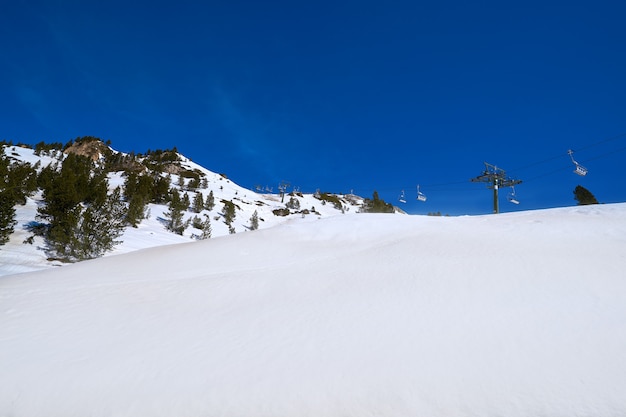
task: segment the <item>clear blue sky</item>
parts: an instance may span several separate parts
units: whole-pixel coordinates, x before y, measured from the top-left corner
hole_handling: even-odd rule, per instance
[[[210,170],[223,173],[244,187],[269,186],[276,191],[279,181],[287,181],[304,192],[326,191],[370,196],[375,189],[385,200],[395,203],[404,188],[408,202],[401,206],[411,213],[475,214],[492,212],[491,191],[469,180],[481,174],[487,161],[524,182],[515,188],[520,206],[506,203],[507,190],[501,193],[501,211],[574,205],[573,188],[580,183],[602,202],[626,202],[626,1],[386,1],[225,1],[21,1],[3,2],[0,13],[0,139],[27,142],[65,142],[76,137],[90,135],[111,141],[115,150],[142,152],[173,147]],[[572,147],[576,159],[590,170],[585,178],[572,174],[573,166],[566,152]],[[426,203],[416,202],[416,184],[429,198]]]

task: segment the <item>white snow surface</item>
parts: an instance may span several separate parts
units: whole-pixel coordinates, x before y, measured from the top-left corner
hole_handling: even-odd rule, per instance
[[[471,217],[440,217],[370,214],[296,217],[270,228],[211,239],[147,248],[61,267],[0,277],[0,416],[24,417],[185,416],[341,417],[461,416],[626,416],[626,204],[611,204]]]

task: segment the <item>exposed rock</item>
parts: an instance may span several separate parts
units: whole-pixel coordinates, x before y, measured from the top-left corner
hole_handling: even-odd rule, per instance
[[[67,155],[71,153],[80,155],[88,157],[94,161],[97,161],[101,158],[107,153],[111,152],[108,146],[103,143],[102,141],[94,139],[95,140],[83,140],[75,142],[64,151]]]

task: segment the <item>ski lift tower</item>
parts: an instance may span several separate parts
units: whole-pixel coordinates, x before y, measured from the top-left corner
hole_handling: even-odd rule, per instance
[[[517,180],[507,177],[505,171],[491,164],[485,162],[485,171],[479,176],[470,180],[473,182],[484,182],[488,184],[487,188],[493,189],[494,209],[495,214],[499,213],[498,189],[502,187],[511,187],[521,183],[521,180]]]
[[[286,192],[286,191],[290,185],[290,183],[285,181],[281,181],[280,185],[279,183],[279,188],[281,199],[281,203],[284,202],[284,196]]]

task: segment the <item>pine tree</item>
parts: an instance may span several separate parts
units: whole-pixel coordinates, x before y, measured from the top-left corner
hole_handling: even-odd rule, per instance
[[[202,229],[202,234],[200,235],[200,239],[203,240],[211,238],[212,230],[211,223],[209,215],[205,214],[205,220],[202,224],[201,231]]]
[[[128,207],[126,213],[126,222],[133,227],[137,228],[139,224],[142,220],[146,218],[146,202],[143,196],[139,195],[133,195],[128,202]]]
[[[392,204],[386,202],[380,198],[377,191],[374,191],[372,199],[365,199],[361,211],[368,213],[394,213],[394,209]]]
[[[200,189],[200,182],[199,178],[194,177],[193,179],[192,177],[187,185],[187,189],[193,191],[198,189],[199,187]]]
[[[10,195],[0,188],[0,245],[4,245],[8,242],[11,235],[14,231],[14,227],[17,223],[15,218],[16,212],[14,206],[14,202]]]
[[[210,190],[210,191],[205,202],[205,206],[206,210],[210,211],[214,208],[215,204],[215,202],[214,195],[212,190]]]
[[[575,196],[574,199],[578,201],[578,205],[585,205],[598,204],[598,202],[593,194],[588,190],[580,185],[577,185],[573,192]]]
[[[44,234],[49,255],[63,260],[74,261],[99,257],[119,243],[116,239],[123,233],[126,217],[125,206],[122,201],[120,187],[116,188],[109,196],[108,191],[108,181],[105,173],[94,168],[92,161],[88,158],[69,153],[59,171],[49,171],[43,195],[44,205],[38,209],[38,218],[48,222]]]
[[[179,190],[173,189],[171,193],[170,201],[169,206],[169,210],[163,214],[168,218],[166,229],[177,234],[182,235],[188,224],[189,223],[183,221],[185,206],[180,197]]]
[[[128,208],[126,214],[126,222],[133,227],[137,227],[141,221],[147,217],[147,204],[153,194],[153,188],[154,184],[152,178],[146,175],[140,175],[130,172],[127,177],[124,184],[124,196],[128,204]]]
[[[223,213],[224,217],[225,224],[229,225],[230,226],[234,220],[236,216],[236,208],[233,202],[231,201],[223,201],[224,203]]]
[[[15,204],[24,205],[28,196],[32,194],[37,188],[37,174],[34,168],[28,163],[19,163],[15,162],[11,163],[8,158],[2,157],[2,161],[0,161],[0,189],[4,194],[8,194]]]
[[[202,193],[198,192],[197,192],[194,197],[192,205],[192,211],[196,213],[200,213],[204,208],[204,201]]]
[[[10,161],[2,154],[0,154],[0,245],[4,245],[9,241],[10,235],[14,232],[14,227],[17,223],[15,216],[16,212],[14,207],[15,203],[10,187],[9,174]]]
[[[202,220],[196,215],[194,215],[191,219],[191,226],[194,228],[201,230],[202,226]]]
[[[74,154],[69,154],[63,161],[60,171],[51,171],[47,173],[46,187],[43,191],[43,198],[44,204],[38,208],[38,218],[47,222],[45,234],[47,250],[51,256],[72,260],[72,254],[78,244],[75,235],[83,210],[81,203],[87,199],[96,200],[101,189],[96,182],[91,182],[92,161],[87,157]],[[89,185],[96,186],[96,190],[91,190]]]
[[[191,202],[189,196],[187,192],[183,192],[182,195],[181,200],[181,204],[184,208],[182,209],[186,211],[190,208],[191,205]]]
[[[300,204],[299,200],[294,197],[290,197],[289,201],[287,202],[285,206],[290,209],[297,210],[301,209],[300,208]]]
[[[250,219],[250,230],[257,230],[259,226],[259,219],[258,215],[257,210],[255,210]]]
[[[115,240],[122,235],[125,225],[126,209],[121,197],[121,191],[118,186],[113,192],[105,197],[102,201],[87,206],[82,215],[76,232],[77,246],[73,257],[80,260],[96,258],[102,256],[122,241]]]
[[[170,188],[171,180],[169,176],[157,176],[154,180],[152,191],[153,191],[151,201],[157,204],[161,204],[167,201],[168,196]]]

